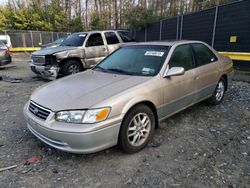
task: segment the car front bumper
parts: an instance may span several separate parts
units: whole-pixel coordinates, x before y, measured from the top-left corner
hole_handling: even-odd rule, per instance
[[[24,114],[27,122],[27,126],[30,131],[39,139],[43,142],[51,146],[60,150],[72,153],[76,153],[85,154],[94,153],[108,148],[117,145],[120,126],[121,123],[115,123],[106,127],[91,131],[87,132],[67,132],[63,131],[55,130],[48,125],[50,121],[46,121],[42,124],[40,119],[39,119],[28,111],[27,104],[24,109]],[[70,126],[70,124],[64,124],[64,126]]]
[[[59,67],[55,66],[50,66],[36,65],[32,63],[30,65],[32,71],[36,74],[44,78],[51,80],[55,80],[57,78],[59,70]]]

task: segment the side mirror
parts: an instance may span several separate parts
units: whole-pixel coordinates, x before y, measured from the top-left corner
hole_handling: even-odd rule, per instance
[[[168,77],[175,76],[183,75],[185,72],[184,68],[182,67],[173,67],[169,69],[164,75],[164,77]]]

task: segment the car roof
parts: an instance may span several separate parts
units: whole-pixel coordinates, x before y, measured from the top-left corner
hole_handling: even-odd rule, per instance
[[[118,31],[129,32],[129,30],[123,29],[125,30],[121,29],[117,29],[119,30],[95,30],[83,32],[79,32],[73,33],[71,34],[89,34],[98,32],[102,33],[100,32],[113,32]]]
[[[139,42],[131,44],[127,43],[127,45],[125,46],[136,45],[134,46],[139,45],[155,45],[170,46],[183,44],[196,43],[204,43],[200,41],[188,40],[163,40],[161,41],[157,41],[143,42]]]

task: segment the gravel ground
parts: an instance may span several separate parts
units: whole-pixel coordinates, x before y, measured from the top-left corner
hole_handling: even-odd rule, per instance
[[[154,140],[142,151],[132,155],[124,154],[116,147],[90,155],[75,155],[59,151],[44,144],[34,137],[27,129],[22,112],[22,108],[32,92],[38,87],[47,82],[37,78],[29,69],[28,62],[30,56],[23,54],[18,54],[13,57],[13,67],[0,70],[0,75],[6,80],[11,78],[22,79],[20,83],[13,83],[6,81],[0,81],[0,168],[16,165],[16,167],[8,170],[0,171],[0,187],[100,187],[224,187],[234,188],[241,187],[250,187],[250,84],[246,82],[234,81],[231,84],[222,104],[215,106],[208,105],[204,102],[200,103],[185,110],[166,120],[156,132]],[[34,156],[41,156],[40,160],[35,163],[29,164],[26,160]]]

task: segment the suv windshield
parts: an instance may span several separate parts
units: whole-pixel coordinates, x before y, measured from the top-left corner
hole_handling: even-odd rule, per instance
[[[129,46],[123,47],[119,49],[106,58],[95,67],[94,70],[106,72],[111,72],[113,73],[124,74],[142,76],[153,76],[157,74],[160,70],[165,59],[168,53],[169,46],[153,45],[137,45],[135,46]]]
[[[5,43],[1,40],[0,41],[0,49],[8,49]]]
[[[4,43],[6,45],[7,44],[7,40],[5,40],[1,39],[0,41]]]
[[[78,34],[73,34],[69,36],[62,42],[60,46],[73,46],[77,47],[78,46],[82,46],[85,39],[86,39],[87,33],[76,33]]]

